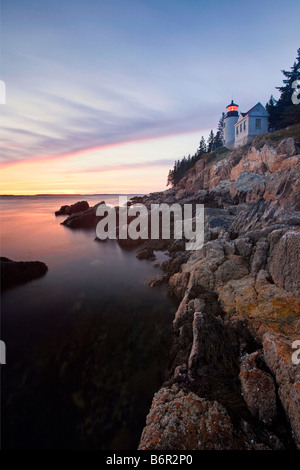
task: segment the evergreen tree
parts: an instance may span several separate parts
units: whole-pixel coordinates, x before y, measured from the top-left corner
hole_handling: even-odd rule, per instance
[[[223,146],[224,136],[224,126],[225,114],[223,111],[221,117],[219,120],[218,127],[219,137],[221,140]]]
[[[173,169],[169,171],[167,181],[167,186],[170,185],[174,186],[180,181],[189,169],[193,168],[195,164],[201,157],[205,153],[206,147],[205,141],[203,137],[201,139],[200,146],[196,153],[192,157],[189,153],[188,157],[185,156],[180,160],[175,161]]]
[[[293,92],[292,83],[296,80],[300,80],[300,47],[297,51],[297,55],[296,60],[291,68],[291,71],[287,71],[283,70],[281,71],[286,78],[283,81],[284,85],[280,87],[275,87],[282,93],[277,103],[279,107],[280,106],[286,107],[291,105],[291,97]]]
[[[272,130],[276,128],[276,124],[278,121],[279,114],[277,109],[276,107],[276,103],[277,103],[273,96],[272,94],[268,102],[265,107],[267,111],[269,114],[269,120],[268,118],[269,124],[269,130]]]
[[[214,144],[215,136],[213,130],[211,130],[211,131],[208,138],[207,145],[208,153],[213,151],[214,149]]]
[[[218,148],[223,146],[223,139],[221,135],[221,132],[222,131],[218,130],[214,139],[214,149]]]
[[[300,47],[297,51],[297,55],[296,60],[292,66],[290,71],[282,70],[285,79],[283,79],[283,85],[279,87],[275,87],[280,91],[280,96],[276,104],[270,104],[268,111],[270,113],[269,109],[271,109],[271,122],[275,129],[299,122],[299,110],[300,104],[296,105],[292,103],[292,97],[294,90],[292,86],[295,80],[300,80]]]
[[[197,150],[197,155],[201,156],[205,153],[207,152],[207,148],[205,140],[203,136],[202,135],[200,142],[198,152]]]

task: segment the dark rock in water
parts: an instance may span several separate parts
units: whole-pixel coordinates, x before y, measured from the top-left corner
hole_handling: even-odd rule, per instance
[[[21,261],[19,262],[13,261],[5,257],[0,257],[1,273],[1,286],[2,290],[19,285],[38,278],[42,276],[47,272],[48,268],[45,263],[39,261],[35,261],[25,262]]]
[[[60,210],[56,211],[55,214],[56,216],[61,215],[69,215],[87,210],[88,208],[89,210],[89,205],[87,201],[79,201],[74,204],[70,205],[65,205],[61,206]]]
[[[97,224],[100,219],[96,214],[97,208],[100,204],[106,204],[102,200],[101,202],[92,207],[90,207],[86,210],[85,210],[71,214],[62,224],[70,228],[95,228]]]
[[[117,238],[117,241],[120,246],[124,249],[133,249],[138,247],[143,244],[144,244],[144,240],[140,238],[139,238],[135,240],[128,237],[129,238],[123,239]]]
[[[136,256],[139,259],[148,259],[155,258],[154,252],[152,248],[148,247],[142,248],[142,247],[137,251]]]

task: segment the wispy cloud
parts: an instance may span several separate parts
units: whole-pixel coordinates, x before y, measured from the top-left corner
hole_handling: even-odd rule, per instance
[[[160,167],[171,166],[175,163],[173,159],[159,159],[161,160],[146,161],[142,162],[126,163],[111,165],[105,165],[98,167],[89,168],[78,170],[68,170],[68,174],[85,173],[102,173],[106,172],[139,169],[143,168]]]
[[[158,110],[147,107],[147,104],[139,103],[131,98],[125,98],[119,92],[119,102],[122,102],[122,110],[116,105],[117,97],[112,101],[110,110],[88,105],[79,101],[74,101],[57,96],[49,95],[36,96],[35,100],[40,101],[42,115],[46,115],[49,108],[48,120],[41,119],[37,124],[33,118],[19,118],[22,127],[9,127],[11,120],[8,113],[7,124],[2,129],[2,163],[7,164],[23,160],[31,160],[47,158],[63,158],[92,149],[144,139],[160,137],[167,135],[192,131],[205,124],[205,121],[214,119],[214,111],[204,119],[190,111],[190,115],[182,115],[178,110],[174,113],[164,109]],[[52,111],[53,107],[57,109],[57,117],[53,116]]]

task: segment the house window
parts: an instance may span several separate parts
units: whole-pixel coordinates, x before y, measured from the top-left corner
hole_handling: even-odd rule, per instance
[[[238,135],[239,131],[238,130],[238,126],[236,129],[236,135]]]
[[[246,131],[246,121],[244,121],[244,131]]]
[[[255,122],[255,129],[261,129],[261,119],[256,119]]]
[[[242,132],[242,124],[240,124],[240,132]]]

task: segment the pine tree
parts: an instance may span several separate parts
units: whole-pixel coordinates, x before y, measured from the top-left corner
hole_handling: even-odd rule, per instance
[[[222,146],[223,145],[224,137],[224,126],[225,114],[223,111],[222,114],[218,124],[218,128],[219,136],[222,142]]]
[[[218,130],[214,139],[214,149],[216,149],[223,146],[223,139],[221,135],[221,132],[222,131]]]
[[[280,87],[276,87],[281,93],[281,95],[278,101],[279,105],[283,103],[287,105],[291,105],[291,97],[293,92],[292,85],[293,82],[300,79],[300,47],[297,51],[297,55],[296,60],[291,68],[291,71],[287,71],[283,70],[281,71],[286,78],[286,79],[282,80],[285,85]]]
[[[269,114],[269,120],[268,118],[269,124],[269,130],[272,130],[276,128],[276,122],[277,124],[279,118],[279,114],[277,109],[276,107],[276,103],[277,103],[272,94],[268,102],[265,107],[267,111]]]
[[[298,105],[293,105],[285,109],[283,113],[283,117],[281,123],[281,128],[286,128],[286,127],[300,123],[300,104],[296,104]]]
[[[200,141],[199,148],[197,152],[198,157],[199,156],[203,156],[202,155],[207,152],[207,148],[205,140],[203,136],[202,136]]]
[[[208,153],[213,151],[214,149],[214,142],[215,138],[213,130],[211,130],[211,131],[208,138],[207,145]]]
[[[185,175],[188,170],[190,170],[206,151],[206,146],[204,138],[202,136],[199,148],[192,157],[189,153],[188,157],[185,156],[180,160],[175,161],[173,169],[168,171],[167,185],[175,186]]]
[[[300,105],[294,105],[292,102],[292,95],[294,91],[292,85],[295,80],[300,80],[300,47],[297,51],[297,55],[296,60],[292,66],[290,71],[282,70],[283,75],[286,77],[283,81],[284,85],[275,88],[279,90],[281,94],[275,106],[275,114],[273,114],[273,118],[275,115],[275,128],[285,127],[290,120],[290,114],[294,115],[299,116],[298,109],[296,112],[293,106],[300,106]]]

